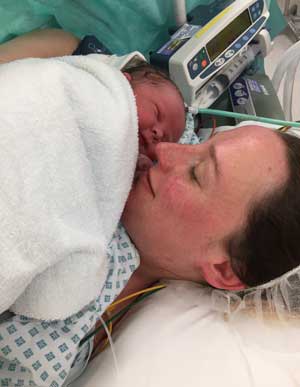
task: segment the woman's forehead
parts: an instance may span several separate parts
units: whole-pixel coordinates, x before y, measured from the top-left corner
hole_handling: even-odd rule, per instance
[[[261,137],[259,138],[265,137],[267,141],[268,137],[269,138],[271,142],[273,137],[274,139],[275,134],[273,130],[272,129],[261,126],[255,125],[247,125],[243,126],[237,127],[227,130],[221,131],[216,133],[217,136],[218,134],[218,138],[225,138],[223,139],[231,138],[250,137],[256,137],[254,138]]]
[[[224,146],[229,145],[230,152],[235,153],[236,159],[242,165],[251,164],[252,168],[258,168],[263,174],[263,171],[269,171],[269,174],[273,175],[274,179],[282,182],[286,180],[288,175],[288,165],[286,151],[286,146],[273,129],[258,126],[245,126],[225,132],[219,133],[215,138],[211,139],[220,150]]]

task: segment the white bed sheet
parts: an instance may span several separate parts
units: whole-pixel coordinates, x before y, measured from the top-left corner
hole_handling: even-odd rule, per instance
[[[82,377],[72,384],[72,387],[185,387],[207,386],[212,387],[291,387],[300,385],[300,326],[298,322],[288,327],[278,323],[264,326],[249,318],[233,322],[227,322],[223,315],[211,310],[209,297],[210,291],[188,282],[171,281],[167,288],[152,296],[127,318],[122,327],[115,337],[115,347],[119,368],[119,379],[116,375],[110,348],[93,360]]]

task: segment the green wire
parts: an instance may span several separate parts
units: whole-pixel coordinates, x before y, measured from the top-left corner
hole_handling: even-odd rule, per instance
[[[164,288],[159,288],[161,289],[156,289],[150,292],[140,296],[113,316],[106,323],[107,326],[110,322],[112,322],[119,317],[123,315],[136,304],[140,302],[146,298],[154,293]],[[101,330],[105,328],[101,325],[81,340],[80,345],[79,343],[79,348],[88,340]]]
[[[252,115],[238,113],[212,109],[205,109],[199,108],[197,113],[208,115],[220,116],[234,118],[245,120],[251,120],[260,122],[265,123],[273,124],[283,126],[289,126],[297,128],[300,128],[300,123],[298,122],[287,121],[274,119]]]

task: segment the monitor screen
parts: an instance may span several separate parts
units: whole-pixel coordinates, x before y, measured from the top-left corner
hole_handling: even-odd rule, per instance
[[[251,19],[249,13],[247,9],[233,21],[225,28],[215,37],[207,44],[207,50],[212,62],[216,58],[225,50],[245,31],[251,26]]]

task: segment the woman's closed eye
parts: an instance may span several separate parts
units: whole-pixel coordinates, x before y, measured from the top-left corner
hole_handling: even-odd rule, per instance
[[[192,181],[196,183],[201,187],[201,185],[198,177],[196,173],[196,169],[198,165],[196,164],[194,164],[190,169],[190,176]]]
[[[203,189],[207,187],[208,184],[210,184],[210,164],[206,161],[208,160],[202,160],[195,164],[190,168],[190,175],[193,182],[197,183],[197,185]]]
[[[156,104],[155,106],[155,114],[157,121],[160,121],[161,117],[160,110],[158,106]]]

